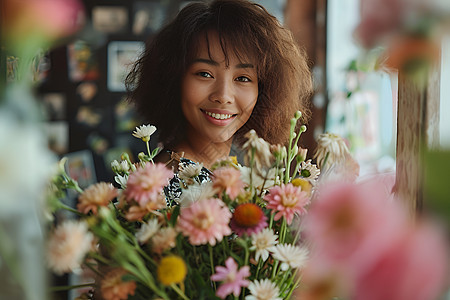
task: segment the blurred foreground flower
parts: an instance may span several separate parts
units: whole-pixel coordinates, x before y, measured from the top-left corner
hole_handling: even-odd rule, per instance
[[[436,299],[448,288],[448,246],[442,231],[428,220],[419,219],[414,223],[407,218],[406,211],[397,203],[383,196],[383,192],[373,189],[374,185],[363,185],[346,183],[330,185],[326,188],[322,186],[319,194],[304,221],[304,231],[306,238],[311,244],[311,258],[304,274],[305,285],[309,287],[299,294],[300,299],[327,299],[331,296],[365,300],[388,299],[404,300],[409,299],[425,300]],[[317,294],[327,295],[328,298],[321,297]]]
[[[381,68],[401,70],[415,78],[433,64],[439,62],[442,36],[450,29],[450,2],[446,0],[432,0],[428,1],[416,0],[361,0],[361,20],[354,32],[356,38],[365,49],[374,49],[382,46],[383,51],[378,58],[378,63]]]

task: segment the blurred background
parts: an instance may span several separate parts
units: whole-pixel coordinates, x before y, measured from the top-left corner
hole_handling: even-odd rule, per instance
[[[111,0],[84,0],[85,22],[82,28],[66,42],[45,53],[38,61],[34,77],[37,87],[38,98],[47,117],[45,124],[49,147],[59,156],[69,156],[75,177],[80,177],[83,185],[100,180],[112,180],[109,163],[126,150],[132,156],[143,150],[141,144],[129,134],[140,124],[132,107],[125,102],[124,77],[130,64],[142,50],[144,40],[150,38],[184,6],[191,1],[169,0],[131,0],[127,1]],[[395,171],[397,73],[376,68],[376,54],[369,54],[355,37],[354,31],[361,20],[361,9],[360,0],[258,0],[264,6],[292,31],[299,44],[307,50],[314,77],[315,93],[311,99],[313,115],[301,143],[310,150],[309,157],[315,147],[315,138],[322,132],[333,132],[345,138],[352,153],[360,164],[362,175],[377,172],[391,172]],[[446,118],[439,118],[439,146],[450,147],[450,121]],[[2,60],[7,73],[6,81],[13,81],[16,58],[5,51]],[[441,82],[448,82],[449,64],[448,38],[443,46]],[[441,84],[440,89],[440,111],[450,111],[448,84]]]

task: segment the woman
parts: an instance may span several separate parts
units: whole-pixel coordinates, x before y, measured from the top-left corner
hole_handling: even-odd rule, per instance
[[[209,3],[192,3],[183,8],[175,19],[146,43],[146,50],[135,65],[126,82],[131,100],[147,122],[153,124],[158,128],[159,140],[169,152],[163,152],[167,157],[158,157],[159,161],[181,156],[185,158],[185,162],[197,162],[208,168],[217,160],[229,155],[232,143],[240,144],[245,133],[253,128],[261,138],[272,144],[284,144],[288,141],[290,121],[296,111],[301,110],[304,117],[308,115],[306,101],[312,90],[311,77],[304,52],[299,49],[290,31],[282,27],[276,18],[268,13],[262,6],[245,0],[216,0]]]

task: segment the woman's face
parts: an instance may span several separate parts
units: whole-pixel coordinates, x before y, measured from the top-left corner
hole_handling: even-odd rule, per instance
[[[199,39],[198,52],[182,78],[182,96],[181,101],[183,113],[188,122],[187,134],[189,139],[200,139],[217,143],[229,141],[238,129],[242,127],[248,120],[256,103],[258,95],[258,82],[256,66],[253,59],[247,58],[240,60],[230,51],[228,67],[216,33],[208,33],[209,51],[206,39]]]

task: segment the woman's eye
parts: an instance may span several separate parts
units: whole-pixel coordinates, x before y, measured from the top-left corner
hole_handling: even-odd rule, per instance
[[[237,77],[236,80],[236,81],[245,82],[251,82],[251,81],[248,77],[244,76],[239,76],[241,77]]]
[[[210,73],[206,72],[199,72],[196,74],[202,77],[208,78],[212,78],[212,75]]]

